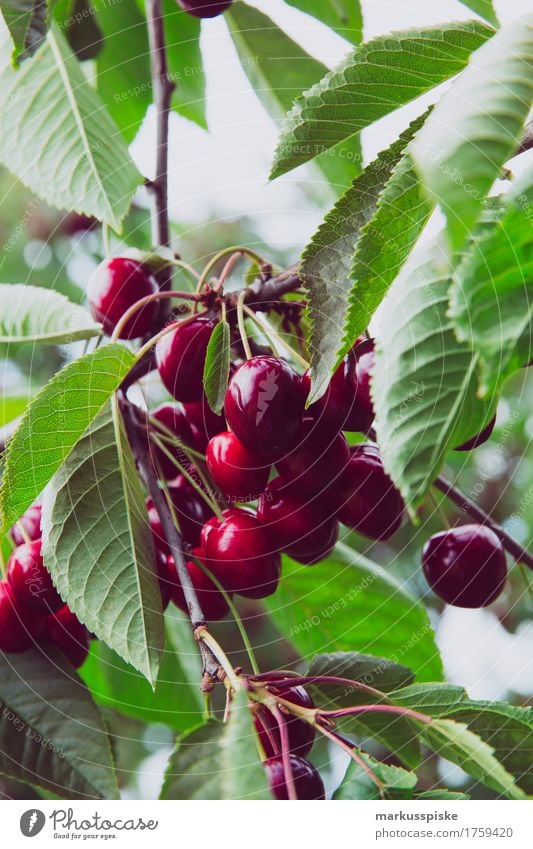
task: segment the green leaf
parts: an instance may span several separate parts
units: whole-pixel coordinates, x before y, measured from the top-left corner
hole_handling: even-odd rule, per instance
[[[155,556],[142,489],[115,398],[95,419],[44,491],[42,520],[44,561],[61,596],[87,628],[145,676],[151,684],[155,682],[164,641],[164,624],[159,586],[155,570]]]
[[[469,800],[471,797],[467,794],[452,791],[445,789],[438,789],[434,790],[426,791],[416,794],[416,799],[422,801],[430,801],[434,800],[449,801],[456,801]]]
[[[242,690],[234,695],[229,722],[225,724],[212,720],[188,735],[180,738],[169,762],[160,799],[240,800],[244,799],[267,800],[272,798],[269,790],[265,772],[259,760],[252,716],[246,695]]]
[[[94,321],[86,309],[69,301],[64,295],[51,290],[24,284],[1,284],[0,289],[0,299],[3,305],[0,317],[0,343],[35,342],[53,344],[65,344],[99,335],[102,327]]]
[[[329,213],[303,253],[302,276],[309,293],[310,347],[312,354],[312,387],[310,402],[322,396],[337,364],[359,333],[367,328],[372,315],[413,246],[431,210],[430,204],[423,199],[420,187],[409,158],[401,155],[425,119],[425,114],[415,121],[391,147],[381,153],[354,182],[352,186]],[[340,317],[344,324],[344,340]]]
[[[204,68],[205,63],[200,46],[200,34],[201,24],[200,20],[182,10],[174,0],[163,0],[164,20],[167,49],[167,59],[170,77],[176,86],[171,103],[178,113],[202,127],[207,128],[205,100],[205,90],[206,86]]]
[[[13,44],[12,60],[14,64],[18,64],[35,53],[44,40],[48,29],[49,17],[49,0],[2,0],[1,13],[9,29]]]
[[[391,289],[380,316],[380,327],[384,328],[383,338],[377,341],[376,359],[371,382],[371,389],[376,416],[376,430],[385,467],[402,495],[413,518],[444,462],[447,451],[477,433],[488,423],[493,414],[494,398],[484,402],[477,398],[478,378],[477,358],[467,345],[457,340],[451,319],[447,315],[451,272],[446,261],[433,246],[420,265],[399,276]]]
[[[310,568],[284,558],[283,575],[278,591],[265,602],[274,620],[304,658],[312,658],[317,652],[340,651],[358,651],[382,656],[404,663],[415,672],[420,680],[439,680],[442,676],[442,665],[425,607],[404,590],[392,576],[364,556],[343,546],[338,546],[334,556]]]
[[[366,765],[382,783],[384,792],[388,798],[399,799],[411,799],[418,779],[416,774],[398,767],[381,763],[363,752],[358,751],[357,754]],[[351,760],[342,782],[333,795],[333,800],[378,800],[383,797],[376,784],[361,765]]]
[[[99,97],[90,84],[56,24],[52,26],[45,41],[33,58],[26,61],[18,71],[13,70],[8,59],[12,44],[4,24],[0,22],[0,108],[0,161],[27,186],[50,205],[93,216],[118,230],[131,202],[132,196],[142,179],[131,159],[118,129],[106,111]],[[25,108],[16,108],[17,120],[13,119],[15,105],[21,103]]]
[[[222,411],[229,379],[231,350],[230,349],[231,336],[230,327],[227,321],[223,318],[216,326],[211,335],[207,349],[203,375],[203,384],[208,403],[212,410],[218,414]]]
[[[339,677],[361,682],[385,693],[405,688],[413,682],[414,675],[411,669],[401,663],[382,657],[354,652],[338,652],[315,655],[310,664],[307,675],[314,676],[330,676]],[[354,703],[353,698],[359,703],[357,690],[355,688],[348,693],[344,689],[341,694],[335,693],[335,703],[340,707],[346,707]],[[329,684],[327,692],[331,692]]]
[[[60,651],[48,647],[49,657],[36,648],[17,655],[0,655],[0,773],[69,799],[116,799],[119,795],[108,737],[103,721],[87,689]]]
[[[135,362],[134,354],[122,344],[109,344],[71,363],[55,375],[30,403],[17,429],[9,441],[6,453],[6,459],[0,492],[0,506],[2,518],[2,533],[15,522],[35,499],[68,456],[75,444],[120,384]]]
[[[516,184],[503,213],[474,243],[457,269],[450,295],[450,312],[459,339],[472,347],[481,356],[481,391],[486,395],[492,394],[503,379],[532,359],[533,313],[533,228],[527,223],[527,211],[533,203],[533,169],[529,168]]]
[[[494,12],[493,0],[460,0],[461,3],[496,27],[499,25],[495,10]]]
[[[271,178],[277,177],[336,145],[386,115],[450,78],[464,68],[472,51],[477,49],[492,33],[492,29],[477,21],[444,24],[429,28],[405,30],[378,37],[355,48],[342,63],[296,101],[287,117],[275,155]]]
[[[338,33],[342,37],[354,43],[360,43],[362,36],[363,20],[361,6],[359,0],[285,0],[288,4],[316,18]]]
[[[447,219],[447,228],[452,248],[459,249],[481,213],[483,200],[501,171],[502,166],[518,149],[523,127],[533,102],[533,13],[521,20],[515,20],[500,30],[472,56],[468,67],[441,100],[411,147],[413,157],[427,189],[440,205]]]
[[[103,47],[98,56],[96,64],[96,83],[98,92],[125,139],[129,142],[133,140],[145,116],[153,97],[146,20],[144,15],[135,3],[130,3],[128,9],[127,24],[124,17],[124,11],[120,4],[104,2],[96,5],[96,16],[105,36]]]

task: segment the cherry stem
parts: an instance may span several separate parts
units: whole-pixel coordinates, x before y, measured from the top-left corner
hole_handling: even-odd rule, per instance
[[[217,660],[224,671],[231,686],[235,690],[242,686],[242,682],[236,674],[234,669],[227,656],[216,640],[208,630],[205,623],[199,625],[195,630],[195,637],[200,643],[206,645]]]
[[[219,295],[222,293],[224,284],[226,280],[237,263],[243,256],[242,252],[238,251],[230,256],[218,278],[217,283],[213,290],[215,294]]]
[[[285,782],[287,789],[287,793],[289,800],[294,801],[298,799],[295,786],[291,760],[290,759],[290,743],[287,725],[284,717],[276,704],[267,702],[267,706],[276,719],[279,728],[281,747],[281,753]]]
[[[244,310],[249,317],[253,320],[262,332],[268,339],[273,348],[280,345],[286,348],[297,362],[299,362],[305,369],[309,368],[309,363],[303,357],[284,341],[282,337],[264,320],[259,317],[251,308],[244,304]],[[276,342],[275,346],[271,343]],[[275,355],[279,356],[279,352]]]
[[[174,331],[178,325],[182,326],[190,322],[196,318],[196,315],[192,314],[184,318],[173,321],[167,325],[160,331],[146,342],[137,352],[136,357],[136,364],[156,345],[159,340],[169,333]]]
[[[357,681],[340,677],[332,676],[301,676],[297,673],[286,673],[292,675],[295,680],[273,679],[271,672],[253,676],[257,680],[265,679],[279,690],[294,687],[295,683],[302,686],[316,684],[329,684],[340,685],[361,691],[380,698],[386,698],[385,694],[375,688]]]
[[[339,718],[349,716],[354,716],[366,713],[388,713],[395,714],[417,720],[426,724],[432,724],[431,717],[413,710],[399,706],[393,705],[371,704],[373,705],[363,705],[339,709],[331,711],[318,709],[318,716],[330,718]]]
[[[383,797],[385,788],[382,782],[374,772],[355,750],[356,749],[349,744],[339,735],[334,731],[325,728],[320,724],[316,725],[317,730],[345,751],[354,762],[358,764],[375,784]]]
[[[243,246],[236,245],[226,248],[220,251],[212,257],[205,267],[200,276],[197,287],[197,293],[201,293],[208,279],[209,275],[216,266],[220,260],[229,255],[234,254],[238,254],[241,256],[247,256],[260,265],[264,263],[264,259],[252,250]]]
[[[111,342],[115,342],[119,340],[120,334],[127,323],[133,316],[145,306],[156,301],[175,298],[194,301],[196,302],[202,299],[199,296],[192,293],[172,290],[173,291],[160,291],[144,297],[132,304],[121,317],[115,328],[111,337]]]
[[[246,290],[242,290],[237,300],[237,319],[239,332],[247,361],[248,360],[252,359],[253,356],[248,337],[244,317],[244,299],[246,295]]]
[[[222,518],[222,512],[215,501],[214,497],[210,497],[194,479],[192,475],[187,470],[164,444],[155,433],[150,437],[154,443],[176,467],[179,472],[185,477],[188,482],[209,507],[218,518]],[[212,495],[211,491],[208,492]]]

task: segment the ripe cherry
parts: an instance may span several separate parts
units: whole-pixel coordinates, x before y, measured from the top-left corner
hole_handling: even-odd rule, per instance
[[[367,433],[374,419],[374,411],[370,393],[370,379],[375,360],[375,345],[373,339],[365,339],[354,346],[353,353],[355,360],[355,377],[356,389],[353,402],[344,425],[346,431]],[[347,368],[354,368],[349,359]]]
[[[221,489],[224,494],[232,499],[244,501],[254,500],[265,488],[270,474],[271,464],[258,458],[256,454],[248,449],[239,441],[234,433],[225,431],[212,438],[207,446],[206,461],[208,469],[216,485]]]
[[[41,519],[42,509],[40,504],[34,504],[28,508],[18,521],[10,530],[10,536],[16,546],[24,544],[27,540],[32,541],[39,539],[41,536]]]
[[[158,549],[156,549],[156,566],[163,610],[166,610],[171,600],[173,589],[176,582],[177,578],[174,562],[172,558],[163,553]]]
[[[163,404],[149,414],[187,446],[194,447],[195,441],[191,426],[183,409],[178,404]],[[160,449],[157,445],[151,444],[151,449],[156,467],[160,469],[166,479],[171,480],[178,476],[179,470],[165,452]],[[168,450],[182,466],[188,467],[189,459],[182,447],[172,446],[162,440]],[[154,425],[153,432],[159,436],[166,434]]]
[[[259,499],[257,517],[274,539],[282,550],[299,562],[309,565],[319,562],[330,554],[338,539],[338,523],[334,514],[328,515],[325,505],[318,498],[307,495],[297,490],[294,486],[287,485],[279,476],[270,482]]]
[[[243,445],[255,453],[272,458],[281,456],[283,452],[292,447],[297,438],[304,410],[306,390],[302,380],[285,361],[271,356],[257,356],[242,364],[230,381],[225,400],[225,412],[228,425]]]
[[[43,542],[39,539],[29,543],[25,543],[17,547],[10,556],[7,567],[7,578],[20,603],[24,606],[38,613],[52,613],[60,608],[64,604],[53,584],[52,579],[44,564],[41,551]]]
[[[87,657],[89,649],[89,632],[66,604],[54,614],[47,617],[45,625],[45,636],[64,653],[71,665],[77,669],[82,665]]]
[[[220,15],[231,6],[233,0],[201,0],[178,0],[179,5],[188,13],[199,18],[211,18]]]
[[[176,400],[184,402],[197,402],[201,400],[203,395],[203,372],[207,348],[215,323],[204,316],[199,316],[185,323],[176,322],[175,329],[164,336],[157,342],[155,352],[157,366],[162,381],[167,390]]]
[[[265,753],[269,757],[279,754],[281,750],[279,727],[275,718],[267,708],[260,705],[255,713],[254,720],[255,727]],[[291,753],[303,757],[309,753],[313,745],[315,737],[315,730],[312,725],[291,715],[283,714],[289,737],[289,745]],[[280,688],[279,693],[283,699],[299,707],[314,709],[314,702],[303,686],[294,686],[295,687]],[[272,686],[268,688],[275,694],[277,690]]]
[[[468,451],[472,450],[486,442],[491,436],[495,426],[496,420],[496,416],[494,416],[483,430],[454,449],[456,451]]]
[[[217,415],[210,407],[204,395],[201,400],[197,402],[186,403],[183,405],[189,422],[197,429],[199,442],[198,446],[198,450],[204,452],[209,440],[217,434],[223,431],[227,430],[225,418],[223,414]]]
[[[208,621],[215,621],[225,618],[229,610],[228,604],[222,594],[213,582],[195,561],[189,561],[186,565],[202,611]],[[174,603],[184,612],[188,611],[183,591],[178,578],[176,568],[172,557],[168,557],[167,564],[168,575],[174,570],[176,576],[171,591],[171,597]],[[202,562],[206,560],[202,549],[198,548],[193,550],[193,554]]]
[[[252,512],[239,508],[231,508],[223,512],[223,519],[213,518],[203,527],[201,538],[207,561],[207,566],[227,590],[249,598],[259,599],[273,594],[277,588],[280,575],[280,555],[273,546],[267,529],[260,523]]]
[[[180,532],[184,541],[191,546],[195,546],[199,544],[202,528],[205,522],[212,517],[213,513],[205,501],[192,487],[184,477],[177,479],[174,485],[167,487],[169,492],[176,515]],[[154,539],[155,547],[164,553],[169,553],[168,545],[159,516],[150,496],[146,501],[150,526]]]
[[[422,560],[424,573],[428,583],[435,593],[450,605],[466,608],[478,608],[490,605],[503,591],[507,575],[505,551],[497,535],[489,528],[482,525],[470,524],[441,532],[430,538],[424,546]]]
[[[404,506],[401,496],[386,473],[379,452],[375,446],[365,443],[352,447],[350,461],[340,482],[338,496],[339,509],[338,516],[339,520],[348,527],[374,540],[386,540],[396,532],[402,523],[404,512]]]
[[[158,292],[158,286],[154,277],[138,262],[124,257],[105,261],[97,268],[88,285],[87,296],[91,312],[95,320],[101,322],[107,335],[111,335],[119,321],[129,308],[141,299]],[[128,320],[120,334],[121,339],[132,339],[140,337],[149,332],[159,309],[157,300],[145,305]]]
[[[290,754],[290,760],[295,790],[298,800],[325,800],[325,789],[321,778],[318,772],[312,764],[300,757]],[[282,757],[276,756],[266,760],[263,764],[267,774],[271,790],[276,800],[288,800],[289,796],[285,776]]]
[[[0,651],[16,653],[25,651],[33,644],[31,634],[26,622],[28,615],[27,609],[22,607],[11,586],[7,581],[0,581]]]
[[[350,460],[350,453],[347,441],[342,433],[338,433],[333,436],[324,429],[319,421],[306,417],[303,422],[299,433],[298,440],[293,450],[276,463],[277,468],[283,478],[292,483],[301,490],[313,493],[322,493],[333,484],[338,484],[340,477]]]

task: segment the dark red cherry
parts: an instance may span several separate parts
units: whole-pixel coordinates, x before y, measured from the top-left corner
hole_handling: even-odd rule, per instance
[[[189,561],[186,565],[202,611],[208,621],[215,621],[225,618],[229,610],[228,604],[221,592],[195,561]],[[177,578],[171,592],[172,601],[184,612],[188,610],[183,591]],[[201,548],[193,549],[193,553],[201,562],[205,562],[205,555]],[[168,570],[175,570],[175,565],[172,557],[168,557]]]
[[[162,381],[167,390],[176,400],[184,402],[196,402],[201,400],[203,395],[203,372],[207,348],[215,324],[212,320],[203,316],[199,316],[185,323],[176,322],[175,329],[164,336],[157,342],[155,352],[157,366]]]
[[[385,540],[391,537],[401,526],[404,514],[403,500],[386,473],[379,453],[375,446],[368,444],[360,444],[351,448],[350,461],[341,479],[338,491],[338,502],[340,506],[337,518],[348,527],[374,540]]]
[[[345,431],[367,433],[374,421],[374,411],[370,393],[370,379],[375,360],[375,345],[373,339],[365,339],[354,346],[353,353],[355,360],[355,366],[349,358],[346,365],[349,370],[355,368],[355,382],[356,386],[354,399],[344,425]]]
[[[211,18],[220,15],[232,5],[233,0],[216,0],[216,2],[209,2],[209,0],[177,0],[178,4],[182,7],[183,10],[192,15],[199,18]]]
[[[191,546],[195,546],[199,544],[202,528],[206,521],[212,517],[213,513],[205,501],[184,478],[178,478],[175,484],[167,488],[176,514],[180,532],[184,541]],[[154,539],[155,547],[164,553],[170,553],[159,516],[151,498],[147,498],[147,506],[150,526]]]
[[[243,445],[253,452],[270,458],[279,457],[283,452],[292,447],[297,438],[303,415],[306,391],[302,380],[285,361],[271,356],[257,356],[244,363],[231,378],[225,400],[225,412],[228,425]]]
[[[267,708],[261,705],[254,715],[254,723],[265,753],[268,758],[279,754],[281,750],[279,727],[275,718]],[[315,730],[312,725],[291,715],[283,714],[289,737],[289,745],[291,753],[304,757],[309,753],[313,745],[315,737]],[[268,688],[274,693],[278,692],[283,699],[299,707],[314,709],[314,703],[307,691],[301,685],[277,690],[272,687]]]
[[[424,546],[422,560],[424,573],[429,585],[437,595],[450,605],[466,608],[478,608],[490,605],[503,591],[507,576],[507,569],[505,552],[497,535],[488,527],[474,524],[470,524],[441,532],[430,538]]]
[[[198,429],[202,443],[201,447],[198,450],[204,451],[208,441],[217,434],[223,431],[227,430],[226,421],[223,414],[217,415],[210,407],[204,395],[201,400],[197,402],[186,403],[183,405],[189,422]]]
[[[81,623],[73,612],[69,609],[68,605],[64,605],[53,615],[47,616],[45,628],[45,636],[64,653],[68,660],[74,668],[79,668],[84,662],[88,654],[90,636],[86,627]]]
[[[191,448],[195,446],[195,439],[190,424],[184,411],[178,404],[164,404],[149,414],[163,425],[174,436],[178,438],[187,446]],[[160,469],[167,480],[172,480],[178,476],[179,470],[166,453],[151,442],[151,449],[156,467]],[[172,446],[165,442],[165,446],[181,465],[187,468],[189,464],[189,459],[185,451],[179,446]],[[165,434],[154,426],[153,433],[158,435]]]
[[[40,504],[34,504],[28,508],[15,525],[13,525],[9,532],[12,540],[16,546],[22,545],[26,542],[26,538],[33,542],[41,537],[41,521],[42,509]],[[20,526],[22,526],[24,533],[22,531]]]
[[[496,420],[496,416],[494,416],[485,428],[480,432],[454,449],[456,451],[468,451],[472,450],[486,442],[491,436],[495,426]]]
[[[53,613],[64,604],[53,584],[52,579],[44,564],[41,551],[43,542],[39,539],[29,543],[25,543],[17,547],[10,556],[7,567],[7,578],[21,604],[39,613]]]
[[[281,548],[294,559],[307,565],[319,562],[330,554],[338,539],[338,522],[332,508],[329,516],[325,503],[317,498],[304,494],[292,486],[286,484],[279,476],[269,483],[259,500],[257,514],[258,519]]]
[[[119,321],[129,308],[141,299],[158,291],[158,286],[154,277],[138,262],[124,257],[104,261],[96,270],[90,280],[87,290],[87,296],[91,312],[95,320],[102,323],[105,334],[111,335]],[[134,339],[144,335],[150,331],[159,308],[158,301],[153,301],[143,307],[129,319],[119,335],[123,339]]]
[[[294,785],[298,800],[325,800],[325,789],[319,773],[311,763],[296,755],[290,754],[290,760]],[[276,800],[285,800],[289,799],[282,758],[280,755],[266,760],[263,764],[267,774],[271,790]]]
[[[207,466],[213,480],[226,496],[232,499],[243,501],[250,501],[255,499],[264,489],[268,481],[271,465],[248,449],[239,441],[234,433],[227,431],[219,434],[212,438],[207,446],[206,457]]]
[[[239,508],[232,508],[224,511],[222,519],[212,519],[202,531],[202,545],[205,551],[208,567],[226,589],[249,598],[263,598],[274,593],[278,585],[280,574],[280,555],[273,545],[267,529],[260,523],[252,512]]]
[[[174,562],[172,558],[163,553],[158,549],[156,549],[156,566],[163,610],[166,610],[171,600],[175,585],[178,581]]]
[[[27,621],[33,614],[28,612],[28,608],[23,608],[15,594],[11,585],[6,581],[0,581],[0,651],[12,653],[23,652],[31,646],[32,642],[31,630]]]
[[[332,435],[325,430],[319,421],[306,417],[303,422],[299,433],[298,440],[292,451],[276,462],[276,466],[282,477],[304,491],[314,493],[322,493],[332,485],[338,485],[340,477],[350,460],[350,452],[346,439],[342,433]]]

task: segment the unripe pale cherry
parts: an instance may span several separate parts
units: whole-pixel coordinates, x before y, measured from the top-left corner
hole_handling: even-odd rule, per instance
[[[198,316],[189,321],[175,323],[175,328],[160,338],[156,345],[155,352],[156,362],[162,382],[167,390],[176,400],[189,403],[202,401],[203,393],[203,372],[207,349],[215,324],[212,320],[204,316]]]
[[[129,258],[120,257],[104,261],[95,271],[88,284],[87,296],[91,312],[95,320],[102,323],[104,332],[111,336],[116,326],[127,310],[144,297],[154,294],[159,290],[156,280],[141,263]],[[158,301],[153,301],[140,308],[126,323],[118,337],[122,339],[132,339],[140,337],[150,332],[159,308]]]

